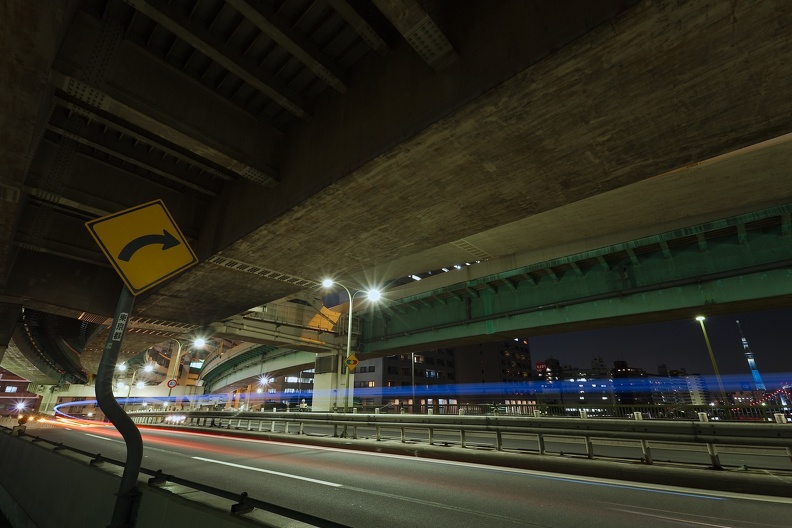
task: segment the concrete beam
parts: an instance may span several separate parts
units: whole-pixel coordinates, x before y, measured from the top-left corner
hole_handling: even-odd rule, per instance
[[[303,119],[308,119],[310,115],[305,101],[268,72],[229,47],[223,40],[211,33],[176,7],[158,0],[123,0],[128,4],[237,76],[252,86],[291,113]]]
[[[379,9],[399,31],[405,39],[425,62],[436,71],[440,71],[458,58],[450,42],[443,32],[432,18],[423,8],[417,0],[374,0],[375,4]]]
[[[270,38],[305,65],[317,76],[340,93],[346,92],[347,87],[336,67],[321,58],[321,54],[315,45],[294,31],[277,16],[266,3],[258,2],[252,4],[247,0],[225,0],[228,4],[232,6]]]
[[[382,38],[357,12],[354,8],[352,8],[346,0],[327,0],[327,2],[333,9],[337,11],[368,45],[382,57],[386,57],[391,53],[390,49]]]
[[[308,328],[285,325],[269,321],[259,321],[239,318],[209,325],[208,329],[213,336],[230,339],[307,351],[318,353],[338,349],[346,339],[340,339],[335,333],[319,331]]]

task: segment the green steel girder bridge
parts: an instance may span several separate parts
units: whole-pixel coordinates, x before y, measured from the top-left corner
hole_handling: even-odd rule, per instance
[[[534,264],[398,298],[401,287],[391,289],[382,303],[370,304],[358,314],[361,331],[353,331],[353,348],[360,359],[461,344],[635,323],[695,317],[700,314],[714,315],[739,311],[788,306],[792,300],[792,203],[725,219]],[[208,391],[223,392],[253,384],[262,373],[312,367],[314,354],[278,347],[261,345],[224,360],[202,375]],[[440,272],[452,280],[456,269]],[[343,319],[338,332],[344,333]]]
[[[431,348],[435,344],[477,342],[519,335],[523,336],[660,320],[690,318],[703,312],[712,315],[743,310],[789,306],[792,301],[792,205],[781,206],[530,265],[383,303],[382,307],[374,306],[363,316],[366,321],[361,350],[371,355]]]

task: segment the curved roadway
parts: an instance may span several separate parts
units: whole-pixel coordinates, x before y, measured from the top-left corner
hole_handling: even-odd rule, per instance
[[[519,527],[633,527],[643,523],[654,527],[677,526],[758,528],[788,526],[792,513],[792,499],[696,490],[687,488],[649,485],[464,463],[316,446],[143,428],[144,467],[236,492],[247,491],[250,496],[353,527]],[[125,458],[125,443],[111,426],[85,428],[58,428],[35,431],[37,435],[121,461]]]

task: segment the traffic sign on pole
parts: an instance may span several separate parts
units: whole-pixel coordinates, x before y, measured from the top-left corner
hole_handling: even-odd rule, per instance
[[[91,234],[133,295],[137,295],[176,275],[198,263],[197,258],[162,201],[157,200],[109,215],[85,223]]]
[[[172,389],[173,387],[174,389],[177,385],[178,384],[176,379],[171,379],[167,382],[167,386]]]
[[[346,358],[345,363],[349,371],[354,371],[359,362],[359,361],[354,354],[351,354]]]

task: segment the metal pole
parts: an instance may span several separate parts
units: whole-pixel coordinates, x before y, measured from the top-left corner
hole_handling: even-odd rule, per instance
[[[700,324],[712,364],[718,384],[724,406],[727,407],[729,403],[725,392],[711,345],[704,323],[704,318],[702,317],[697,319]]]
[[[346,292],[349,298],[348,329],[346,351],[346,359],[348,360],[351,353],[352,318],[353,316],[353,300],[354,296],[346,286],[339,284]],[[350,375],[349,366],[345,363],[346,372],[345,377],[344,406],[344,413],[348,413],[349,395],[350,397],[349,385]]]
[[[181,356],[182,343],[177,339],[171,338],[171,340],[176,342],[178,345],[175,362],[172,357],[170,362],[173,366],[173,373],[171,373],[170,364],[168,370],[168,379],[165,381],[170,381],[170,379],[175,379],[178,372],[178,365],[180,364]],[[172,390],[169,386],[168,399],[168,404],[170,401]]]
[[[411,354],[411,374],[412,396],[412,412],[415,413],[416,396],[415,393],[415,367],[414,369],[415,361],[415,355],[413,351]]]
[[[95,387],[97,402],[105,415],[120,433],[126,442],[127,457],[111,521],[110,528],[119,528],[134,527],[140,494],[136,487],[143,454],[143,447],[141,435],[135,424],[118,403],[112,392],[112,380],[126,327],[134,302],[134,297],[125,285],[123,285],[111,328],[98,369]]]

